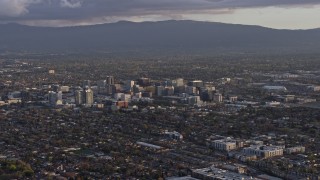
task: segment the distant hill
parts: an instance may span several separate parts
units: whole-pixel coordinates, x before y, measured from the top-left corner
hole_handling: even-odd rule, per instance
[[[30,52],[124,52],[128,51],[187,52],[282,52],[318,52],[320,49],[320,29],[306,30],[278,30],[256,26],[238,25],[208,22],[186,21],[173,21],[151,22],[136,23],[123,21],[117,23],[87,26],[53,28],[45,27],[34,27],[12,24],[0,25],[0,52],[19,52],[23,51]]]

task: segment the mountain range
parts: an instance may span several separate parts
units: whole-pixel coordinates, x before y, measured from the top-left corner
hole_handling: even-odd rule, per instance
[[[203,52],[210,53],[221,52],[225,53],[230,52],[244,52],[263,53],[274,52],[278,53],[285,52],[317,53],[320,48],[320,29],[302,30],[280,30],[256,26],[193,21],[175,21],[150,22],[143,22],[139,23],[123,21],[115,23],[87,26],[65,27],[36,27],[14,24],[4,24],[0,25],[0,52],[61,52],[65,53],[70,52],[133,52],[137,51],[172,52]]]

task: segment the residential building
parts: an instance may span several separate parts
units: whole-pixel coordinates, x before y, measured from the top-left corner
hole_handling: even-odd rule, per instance
[[[285,149],[281,146],[274,146],[256,145],[252,145],[249,147],[247,147],[243,149],[243,153],[251,155],[255,155],[259,157],[266,158],[277,156],[282,156],[283,154],[283,149]]]
[[[93,96],[93,92],[89,87],[85,92],[85,103],[88,105],[92,105],[94,102]]]

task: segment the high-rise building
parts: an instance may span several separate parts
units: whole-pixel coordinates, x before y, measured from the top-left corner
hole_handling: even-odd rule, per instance
[[[118,101],[119,100],[121,100],[121,97],[125,94],[123,93],[115,93],[114,95],[114,99]]]
[[[175,88],[175,93],[177,94],[182,93],[186,93],[186,86],[178,86],[176,87]]]
[[[114,85],[115,83],[114,77],[112,76],[107,76],[107,80],[106,81],[107,85]]]
[[[131,80],[128,80],[124,82],[123,89],[125,91],[131,91],[133,87],[135,84],[135,82]]]
[[[238,97],[236,96],[229,96],[229,101],[234,102],[236,102],[238,99]]]
[[[202,101],[212,101],[213,99],[213,91],[207,90],[203,91],[201,91],[200,96]]]
[[[184,80],[181,78],[177,78],[179,79],[167,80],[166,80],[164,85],[167,86],[172,86],[177,87],[184,86]]]
[[[215,94],[214,95],[214,101],[217,102],[222,102],[223,101],[223,97],[222,94],[217,93]]]
[[[55,106],[55,105],[62,104],[62,93],[60,90],[59,92],[49,91],[48,96],[48,100],[50,105]]]
[[[88,105],[92,105],[94,102],[93,95],[93,91],[89,88],[85,90],[85,103]]]
[[[60,88],[60,85],[54,84],[56,85],[51,85],[51,90],[54,92],[58,92]]]
[[[200,96],[191,96],[187,98],[187,101],[189,105],[196,105],[201,104],[201,101]]]
[[[131,94],[122,94],[121,99],[121,101],[130,102],[131,100]]]
[[[197,94],[197,88],[192,86],[188,86],[184,89],[187,89],[185,90],[187,94],[193,95]]]
[[[97,89],[99,94],[106,94],[106,80],[101,80],[97,81]]]
[[[69,92],[70,88],[69,86],[60,86],[59,89],[61,91],[64,93]]]
[[[83,104],[83,91],[79,90],[78,89],[75,93],[75,102],[78,106],[79,105]]]
[[[144,88],[144,91],[151,92],[153,95],[156,94],[156,87],[154,86],[148,86]]]
[[[107,94],[111,95],[115,93],[116,93],[116,86],[114,85],[108,85],[107,84],[106,89]]]
[[[57,93],[53,91],[49,91],[48,96],[48,100],[50,105],[55,105],[55,104],[57,100]]]
[[[174,94],[174,87],[172,86],[168,86],[166,87],[165,87],[164,91],[164,95],[169,96],[175,95]]]
[[[156,89],[156,95],[158,96],[162,96],[164,93],[164,88],[165,90],[164,86],[157,86]]]
[[[84,80],[82,86],[84,88],[90,88],[91,86],[91,81],[89,80]]]
[[[139,85],[134,85],[132,89],[134,93],[138,93],[142,91],[139,90],[141,89]]]
[[[55,74],[55,70],[51,69],[47,72],[50,74]]]
[[[177,79],[176,80],[176,87],[179,87],[184,86],[184,79],[180,78],[179,78]]]
[[[97,83],[98,89],[105,88],[107,84],[107,80],[101,80],[97,81]]]
[[[144,86],[149,86],[151,83],[151,79],[149,78],[139,78],[138,80],[138,84],[141,86],[146,87]]]
[[[201,80],[193,80],[195,81],[190,81],[188,84],[188,86],[199,87],[203,87],[204,85],[203,81]]]

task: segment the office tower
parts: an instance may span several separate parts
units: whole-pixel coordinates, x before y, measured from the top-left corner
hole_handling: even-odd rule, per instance
[[[84,88],[90,88],[91,86],[91,81],[89,80],[84,80],[82,86]]]
[[[114,99],[118,101],[119,100],[121,100],[121,97],[125,94],[123,93],[115,93],[114,95]]]
[[[179,87],[184,86],[184,79],[180,78],[179,78],[175,80],[176,82],[176,87]]]
[[[58,91],[57,95],[58,99],[57,100],[62,102],[62,91]],[[58,103],[59,103],[59,102],[58,101]]]
[[[146,87],[144,86],[149,86],[151,83],[151,79],[149,78],[139,78],[138,80],[138,84],[141,86]]]
[[[176,86],[176,80],[171,80],[169,79],[165,81],[164,84],[166,86]]]
[[[76,105],[79,105],[83,104],[83,91],[79,90],[78,89],[75,93],[75,101]]]
[[[156,87],[154,86],[148,86],[144,88],[144,91],[151,92],[153,95],[156,94]]]
[[[48,100],[50,105],[55,105],[57,100],[57,93],[53,91],[49,91],[48,96]]]
[[[215,91],[215,87],[211,84],[206,84],[203,88],[209,91]]]
[[[115,83],[114,77],[112,76],[107,76],[107,80],[106,81],[107,85],[114,85]]]
[[[132,89],[134,93],[138,93],[142,91],[140,91],[140,86],[138,85],[134,85]]]
[[[60,90],[59,92],[49,91],[48,96],[48,100],[50,105],[55,106],[55,105],[62,104],[62,93]]]
[[[50,74],[55,74],[55,70],[51,69],[47,72]]]
[[[217,102],[222,102],[223,100],[223,96],[221,94],[217,93],[215,94],[214,95],[214,101]]]
[[[164,88],[165,90],[164,86],[157,86],[156,89],[156,95],[158,96],[162,96],[164,93]]]
[[[142,93],[140,91],[139,93],[135,93],[134,97],[137,98],[142,98]]]
[[[131,100],[131,94],[122,94],[121,97],[121,101],[130,102]]]
[[[207,90],[203,90],[205,91],[201,91],[200,96],[201,100],[204,101],[212,101],[213,99],[213,91]]]
[[[107,80],[101,80],[97,81],[97,83],[98,89],[105,88],[107,84]]]
[[[178,87],[174,87],[176,88],[174,89],[176,94],[182,93],[186,93],[186,86],[176,86]]]
[[[101,94],[107,94],[107,88],[106,90],[107,80],[99,80],[98,82],[97,80],[98,93]]]
[[[116,87],[115,85],[107,85],[106,88],[106,93],[110,95],[111,95],[117,92]]]
[[[189,105],[197,105],[201,104],[200,96],[191,96],[187,98],[187,101]]]
[[[188,86],[184,89],[187,89],[185,90],[187,94],[192,95],[198,94],[197,93],[197,88],[192,86]]]
[[[166,96],[170,96],[174,95],[174,87],[172,86],[169,86],[165,87],[164,93]]]
[[[125,91],[131,91],[133,87],[135,84],[135,82],[131,80],[128,80],[124,82],[124,88],[123,86],[124,90]]]
[[[64,93],[69,92],[70,88],[69,86],[60,86],[59,90],[63,92]]]
[[[60,88],[60,85],[51,85],[51,90],[54,92],[58,92]]]
[[[238,97],[236,96],[229,96],[229,101],[232,102],[236,102],[238,99]]]
[[[172,86],[177,87],[184,86],[184,80],[181,78],[177,78],[179,79],[168,80],[164,82],[166,82],[165,85],[168,86]]]
[[[203,81],[201,80],[193,80],[195,81],[190,81],[188,84],[188,86],[199,87],[203,87],[204,85]]]
[[[89,88],[85,90],[85,103],[88,105],[92,105],[94,102],[93,95],[93,91]]]

